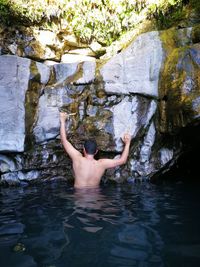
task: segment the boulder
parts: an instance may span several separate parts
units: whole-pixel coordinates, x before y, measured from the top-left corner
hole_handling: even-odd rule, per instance
[[[0,152],[24,152],[25,130],[25,96],[28,89],[29,78],[30,74],[30,68],[31,60],[22,58],[15,56],[6,56],[2,55],[4,56],[0,56],[0,111],[1,115],[0,128]]]
[[[100,70],[100,74],[103,81],[106,92],[110,94],[123,94],[136,93],[145,95],[149,95],[153,97],[158,97],[158,87],[159,75],[162,63],[164,52],[162,47],[162,43],[159,37],[159,32],[149,32],[140,35],[136,39],[129,47],[109,60]]]

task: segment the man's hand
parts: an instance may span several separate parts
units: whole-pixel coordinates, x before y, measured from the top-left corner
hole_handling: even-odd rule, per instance
[[[127,133],[125,134],[124,135],[122,139],[125,144],[130,144],[131,140],[131,135]]]
[[[68,119],[69,115],[67,114],[68,113],[60,112],[60,122],[64,122],[64,124],[67,119]]]

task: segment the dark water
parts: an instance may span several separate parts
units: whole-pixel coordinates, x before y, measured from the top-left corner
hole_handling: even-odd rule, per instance
[[[81,190],[77,191],[65,184],[57,183],[49,185],[45,184],[38,186],[23,188],[0,188],[0,267],[33,267],[37,266],[46,267],[58,267],[95,266],[116,267],[137,266],[141,267],[152,266],[185,266],[200,266],[200,187],[195,184],[177,183],[154,185],[149,183],[121,186],[106,185],[97,190]]]

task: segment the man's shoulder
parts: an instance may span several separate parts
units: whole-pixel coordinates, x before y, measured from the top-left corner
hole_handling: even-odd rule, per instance
[[[77,154],[77,155],[73,157],[72,161],[74,162],[83,160],[84,158],[84,157],[80,152],[78,153]]]
[[[99,164],[103,164],[107,162],[107,161],[111,159],[105,158],[100,158],[102,159],[98,159],[97,161]]]

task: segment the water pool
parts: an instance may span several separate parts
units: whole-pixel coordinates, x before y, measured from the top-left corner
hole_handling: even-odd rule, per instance
[[[100,189],[76,190],[61,181],[51,184],[44,184],[35,186],[19,188],[0,188],[0,267],[73,267],[80,266],[86,267],[95,266],[116,267],[137,266],[141,267],[168,266],[200,266],[200,236],[199,232],[200,220],[200,187],[195,184],[188,184],[181,182],[169,184],[154,185],[150,183],[144,183],[129,185],[104,185]]]

